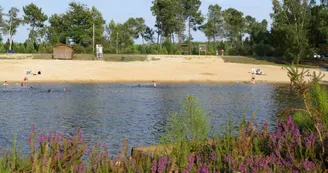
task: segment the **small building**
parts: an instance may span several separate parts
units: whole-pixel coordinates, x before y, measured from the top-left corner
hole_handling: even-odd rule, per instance
[[[67,60],[71,60],[73,56],[73,48],[67,45],[63,44],[60,44],[53,47],[53,59],[60,59]]]

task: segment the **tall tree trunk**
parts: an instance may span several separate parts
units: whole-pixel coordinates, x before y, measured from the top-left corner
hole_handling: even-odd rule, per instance
[[[159,46],[161,52],[162,46],[162,34],[160,37],[160,41]]]
[[[190,21],[190,17],[188,17],[188,31],[189,35],[188,33],[189,45],[189,55],[191,55],[191,26],[189,25],[191,25]]]
[[[160,48],[159,44],[160,34],[158,32],[157,39],[157,44],[158,48]]]
[[[216,40],[215,36],[213,36],[214,47],[214,51],[216,54]]]
[[[172,54],[175,54],[175,45],[174,32],[172,35],[172,52],[173,50]]]
[[[9,49],[11,52],[12,48],[12,20],[10,20],[10,24],[9,33],[9,43],[10,41],[9,46],[10,44]]]
[[[180,31],[178,31],[177,35],[178,33],[177,37],[178,35],[178,49],[181,53],[182,49],[181,51],[182,36],[182,32]]]

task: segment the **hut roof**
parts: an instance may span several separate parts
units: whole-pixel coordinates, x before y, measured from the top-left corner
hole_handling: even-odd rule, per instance
[[[70,46],[65,44],[57,44],[53,46],[54,48],[57,47],[67,47],[72,49],[74,48]]]

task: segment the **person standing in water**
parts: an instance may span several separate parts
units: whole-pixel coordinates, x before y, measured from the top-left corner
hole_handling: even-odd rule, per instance
[[[153,85],[155,89],[156,87],[157,86],[155,81],[153,81]]]
[[[27,85],[28,79],[27,75],[24,79],[24,85]]]
[[[67,88],[62,89],[65,91],[63,92],[67,92]]]
[[[8,86],[8,82],[6,80],[3,84],[3,86]]]
[[[251,82],[251,84],[255,84],[255,75],[256,74],[252,73]]]

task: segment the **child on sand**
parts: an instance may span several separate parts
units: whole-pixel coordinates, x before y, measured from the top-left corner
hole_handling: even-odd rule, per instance
[[[255,84],[255,74],[252,74],[251,80],[251,84]]]

